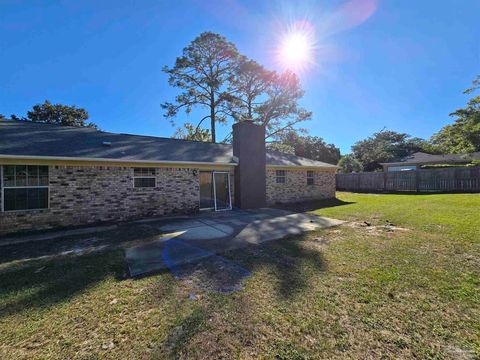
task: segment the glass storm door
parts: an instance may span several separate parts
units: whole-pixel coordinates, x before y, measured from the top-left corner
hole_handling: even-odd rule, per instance
[[[207,209],[219,211],[226,210],[232,210],[231,201],[230,178],[228,172],[222,172],[200,171],[200,209],[204,210]]]
[[[227,210],[231,210],[230,182],[229,172],[213,172],[213,181],[214,199],[215,211]]]
[[[215,211],[227,210],[231,210],[232,206],[230,196],[230,177],[228,172],[219,172],[213,171],[213,189],[215,201]]]

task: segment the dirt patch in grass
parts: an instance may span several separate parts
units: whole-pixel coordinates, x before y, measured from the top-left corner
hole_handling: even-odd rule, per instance
[[[379,225],[373,225],[370,221],[366,221],[360,222],[352,221],[344,224],[346,226],[356,229],[360,229],[364,230],[367,234],[372,235],[379,235],[387,233],[387,234],[391,233],[406,232],[411,230],[406,228],[397,226],[387,221],[383,224]]]
[[[196,261],[172,267],[170,270],[176,277],[193,288],[193,291],[204,292],[213,292],[225,294],[241,290],[245,281],[251,274],[248,270],[244,268],[232,261],[227,260],[221,256],[211,255],[213,256]],[[192,291],[191,298],[193,300],[199,296]]]

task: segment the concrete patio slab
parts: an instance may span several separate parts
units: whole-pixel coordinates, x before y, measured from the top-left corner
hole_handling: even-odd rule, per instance
[[[165,267],[165,264],[163,258],[163,241],[156,241],[148,244],[137,246],[130,248],[126,251],[126,260],[128,264],[131,277],[132,276],[138,276],[142,274],[150,273],[156,269],[161,269]]]
[[[163,233],[155,241],[130,248],[126,250],[126,257],[131,276],[139,276],[187,263],[229,250],[282,238],[289,235],[295,235],[307,231],[339,225],[343,223],[343,221],[301,213],[292,213],[284,210],[274,209],[261,209],[254,211],[234,211],[218,213],[205,213],[189,218],[161,220],[154,225]]]
[[[172,222],[162,226],[158,229],[164,232],[173,231],[180,231],[191,228],[196,227],[204,226],[205,224],[202,222],[194,220],[184,220],[180,221],[172,221]]]
[[[211,225],[204,225],[201,226],[189,228],[184,231],[180,230],[176,230],[180,233],[177,238],[185,240],[203,240],[223,238],[228,234],[223,232]]]
[[[224,223],[230,224],[236,226],[240,226],[248,224],[248,220],[235,219],[231,219],[229,220],[224,220]]]

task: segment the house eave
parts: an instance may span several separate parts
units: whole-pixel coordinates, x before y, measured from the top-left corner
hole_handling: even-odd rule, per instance
[[[45,162],[62,164],[83,165],[89,164],[94,165],[110,165],[127,166],[131,165],[136,166],[179,166],[183,167],[190,166],[211,166],[234,167],[238,165],[238,163],[232,162],[204,162],[192,161],[148,160],[122,159],[100,158],[78,157],[47,156],[23,155],[12,155],[0,154],[0,162],[3,160],[8,160],[8,162],[17,161],[27,162],[32,161],[36,163],[44,161]],[[273,165],[267,164],[265,167],[273,169],[294,169],[301,170],[316,169],[331,170],[333,171],[338,169],[338,166],[333,165],[329,166],[303,165]]]
[[[30,161],[28,160],[41,161],[66,162],[71,163],[86,163],[99,164],[103,163],[114,164],[122,164],[126,165],[130,164],[147,165],[168,165],[172,166],[179,165],[185,166],[190,165],[227,166],[237,166],[237,163],[227,162],[207,162],[189,161],[151,160],[120,159],[102,158],[74,157],[50,156],[9,155],[0,154],[0,161],[5,159],[8,160],[15,160]]]
[[[413,166],[426,165],[443,164],[447,163],[448,164],[463,164],[471,162],[471,160],[440,160],[436,161],[432,161],[414,162],[400,162],[384,163],[380,163],[380,165],[385,166]]]
[[[304,165],[268,165],[267,163],[266,167],[268,168],[283,169],[303,169],[301,170],[308,169],[321,169],[336,170],[340,167],[334,165],[330,166],[324,166]]]

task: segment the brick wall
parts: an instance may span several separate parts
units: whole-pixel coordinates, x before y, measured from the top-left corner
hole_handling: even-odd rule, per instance
[[[84,225],[101,222],[120,221],[174,214],[198,212],[199,200],[199,184],[198,169],[156,168],[157,187],[153,188],[133,188],[133,167],[103,166],[49,166],[49,209],[11,212],[0,212],[0,235],[15,232],[37,230],[60,227]],[[307,185],[307,172],[303,170],[286,170],[286,184],[277,184],[275,170],[267,169],[267,203],[288,202],[335,197],[335,173],[330,171],[314,171],[314,185]],[[234,194],[233,170],[231,173],[231,185],[232,199]],[[0,202],[2,193],[0,190]]]
[[[117,221],[180,213],[190,213],[198,211],[199,201],[199,176],[194,174],[194,169],[164,168],[156,168],[157,187],[153,188],[133,188],[133,168],[127,167],[99,166],[49,166],[49,193],[50,204],[49,209],[11,212],[0,212],[0,234],[67,226],[73,226],[99,222]]]
[[[267,169],[267,204],[295,202],[299,202],[305,200],[310,200],[335,197],[335,191],[336,187],[335,180],[335,172],[330,170],[318,170],[314,171],[314,185],[307,185],[307,170],[285,170],[286,176],[286,183],[276,183],[276,170],[271,169]]]

